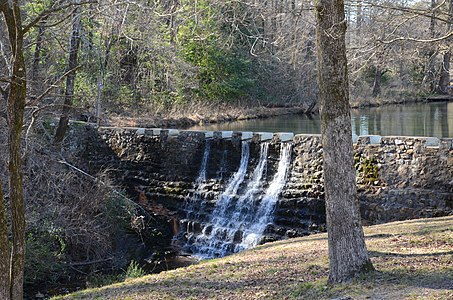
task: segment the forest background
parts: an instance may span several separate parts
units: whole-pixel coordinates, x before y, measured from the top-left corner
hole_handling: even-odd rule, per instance
[[[134,232],[134,221],[140,214],[133,203],[123,195],[107,187],[109,179],[98,173],[94,181],[74,167],[79,162],[73,146],[79,138],[64,128],[59,135],[54,121],[63,115],[63,125],[69,118],[88,120],[105,124],[128,118],[165,118],[190,116],[202,121],[210,115],[260,107],[297,106],[316,111],[317,86],[316,81],[315,23],[312,0],[247,0],[243,1],[197,0],[123,0],[73,0],[42,0],[32,1],[22,0],[19,5],[24,27],[23,45],[27,85],[21,157],[24,161],[24,177],[27,230],[25,282],[27,288],[52,283],[69,282],[75,278],[95,278],[101,271],[122,270],[131,263],[113,255],[115,237],[122,227]],[[452,48],[453,0],[409,1],[358,0],[346,2],[348,32],[346,37],[351,99],[353,106],[374,105],[417,100],[433,94],[446,94],[450,83],[450,63]],[[3,14],[0,19],[0,149],[2,183],[7,182],[7,145],[7,102],[14,59]],[[5,198],[9,200],[10,190],[4,185]]]
[[[25,41],[29,96],[41,112],[56,111],[66,93],[74,96],[66,105],[81,113],[99,117],[104,122],[113,116],[148,116],[192,114],[209,115],[225,108],[288,105],[302,105],[312,108],[316,100],[317,90],[316,80],[315,25],[312,1],[281,0],[227,1],[210,0],[122,1],[114,0],[86,1],[79,0],[65,8],[47,14],[31,27]],[[434,93],[446,94],[451,51],[451,1],[359,1],[346,1],[348,33],[347,38],[351,101],[355,106],[412,100]],[[32,20],[50,8],[57,8],[68,1],[39,0],[35,1],[24,1],[24,21]],[[5,71],[9,69],[6,43],[2,40],[0,69]],[[67,87],[66,77],[74,76],[73,88]],[[5,28],[1,27],[2,37],[6,37]]]

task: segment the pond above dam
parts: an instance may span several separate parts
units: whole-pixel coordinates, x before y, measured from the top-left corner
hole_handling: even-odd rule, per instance
[[[388,105],[380,107],[373,107],[351,110],[353,134],[360,135],[410,136],[453,137],[453,102],[432,102],[430,103],[414,103],[408,104]],[[193,130],[217,130],[240,131],[290,132],[308,134],[320,134],[320,124],[319,115],[285,115],[277,117],[265,119],[257,119],[231,122],[192,127]]]

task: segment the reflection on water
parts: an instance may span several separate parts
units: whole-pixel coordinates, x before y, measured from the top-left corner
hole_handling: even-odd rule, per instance
[[[353,134],[362,135],[378,135],[389,136],[393,135],[404,136],[420,136],[453,137],[453,102],[439,102],[434,103],[402,104],[368,108],[357,110],[352,110],[352,128]],[[273,118],[241,121],[203,126],[196,126],[190,129],[213,130],[249,131],[284,132],[289,132],[311,134],[320,134],[320,123],[319,116],[295,115],[287,115]]]

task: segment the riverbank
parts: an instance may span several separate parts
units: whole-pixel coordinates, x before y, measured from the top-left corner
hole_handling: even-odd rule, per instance
[[[186,129],[194,126],[201,125],[214,124],[255,119],[263,119],[285,115],[306,114],[317,114],[318,110],[317,106],[310,110],[309,104],[264,106],[246,107],[240,107],[229,105],[206,104],[204,105],[196,105],[166,112],[148,112],[136,117],[118,116],[113,116],[104,121],[102,125],[108,125],[122,127],[170,128]],[[453,97],[443,96],[427,96],[425,97],[401,98],[370,98],[366,100],[351,100],[351,109],[358,109],[368,107],[378,107],[399,104],[404,104],[439,101],[453,101]]]
[[[364,99],[354,99],[350,101],[351,108],[356,109],[368,107],[377,107],[389,105],[402,104],[418,103],[425,102],[448,101],[453,101],[453,96],[447,95],[427,95],[425,96],[403,97],[385,98],[375,97]]]
[[[302,114],[307,113],[309,106],[303,104],[302,105],[271,107],[262,106],[258,107],[238,107],[230,106],[206,107],[197,111],[193,109],[187,110],[182,109],[177,111],[165,113],[157,113],[152,115],[137,117],[127,117],[119,116],[109,118],[107,122],[110,125],[122,127],[136,127],[159,128],[176,128],[185,129],[197,125],[211,124],[244,120],[268,118],[278,116],[296,114]]]
[[[196,265],[144,277],[105,287],[82,291],[58,299],[212,299],[261,299],[265,298],[282,299],[453,299],[453,251],[453,216],[438,218],[413,220],[366,227],[365,231],[367,244],[372,262],[378,271],[360,276],[349,283],[335,286],[327,286],[328,267],[327,234],[319,234],[266,244],[238,254],[219,259],[204,261]]]

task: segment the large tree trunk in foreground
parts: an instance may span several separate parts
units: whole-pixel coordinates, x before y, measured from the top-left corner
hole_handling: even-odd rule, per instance
[[[0,0],[0,11],[4,14],[4,19],[8,29],[8,36],[12,54],[12,71],[11,82],[7,100],[8,137],[9,151],[9,196],[11,207],[12,246],[11,252],[10,270],[10,280],[0,284],[8,285],[10,289],[10,296],[3,299],[23,299],[23,273],[25,258],[25,211],[24,206],[23,181],[21,151],[21,136],[25,103],[26,91],[26,79],[25,62],[23,50],[23,36],[20,7],[19,1],[12,1]],[[2,268],[6,265],[3,260],[0,264]],[[4,217],[0,215],[0,220]],[[0,238],[5,238],[2,234]],[[2,248],[0,252],[5,252]],[[1,260],[5,259],[2,255]],[[0,244],[3,244],[3,239]]]
[[[0,177],[0,299],[9,299],[10,287],[9,283],[10,281],[10,268],[9,264],[10,260],[10,255],[8,241],[8,234],[7,236],[8,229],[6,217],[6,208],[4,203],[3,188],[3,183]]]
[[[368,256],[361,223],[355,180],[355,171],[353,161],[352,135],[349,100],[347,66],[345,40],[346,25],[343,0],[317,0],[316,5],[317,33],[318,75],[322,141],[324,161],[324,178],[330,266],[329,283],[345,282],[359,273],[373,268]]]

